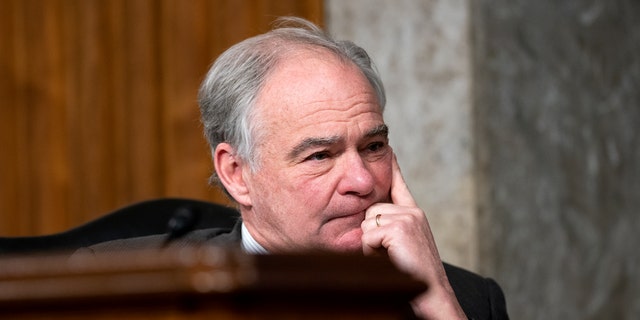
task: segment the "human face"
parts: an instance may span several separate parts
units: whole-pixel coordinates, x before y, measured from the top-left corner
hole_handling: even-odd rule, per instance
[[[257,143],[258,166],[254,172],[248,166],[243,168],[243,177],[249,191],[250,204],[242,209],[244,222],[254,238],[270,252],[285,252],[309,250],[325,250],[345,252],[362,252],[361,225],[367,208],[376,202],[388,202],[391,177],[392,151],[388,144],[387,130],[375,92],[358,68],[342,61],[327,52],[302,51],[286,59],[277,66],[258,95],[256,106],[256,121],[261,121]]]

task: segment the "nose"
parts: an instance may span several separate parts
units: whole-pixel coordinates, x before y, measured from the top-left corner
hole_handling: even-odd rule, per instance
[[[349,195],[366,196],[373,192],[375,185],[375,180],[373,174],[370,169],[367,162],[364,161],[359,153],[354,152],[343,155],[344,158],[341,165],[341,178],[338,185],[338,192],[343,195]]]

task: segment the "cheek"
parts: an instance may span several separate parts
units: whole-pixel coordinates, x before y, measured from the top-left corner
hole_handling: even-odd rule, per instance
[[[279,198],[285,196],[283,191],[288,189],[286,182],[280,174],[271,167],[261,166],[253,174],[252,172],[250,180],[251,193],[253,196],[253,203],[260,209],[264,209],[268,207],[280,207],[283,201]]]
[[[382,194],[386,197],[390,192],[392,176],[392,169],[391,160],[389,156],[389,159],[384,159],[383,161],[379,161],[371,165],[371,171],[376,183],[376,189]]]
[[[302,209],[309,212],[319,209],[324,206],[330,197],[331,193],[331,182],[328,176],[321,176],[313,177],[297,174],[294,169],[289,168],[288,170],[283,170],[264,172],[263,178],[261,184],[266,187],[263,190],[263,196],[268,198],[282,210],[287,211],[298,211]]]
[[[331,175],[322,175],[324,176],[310,177],[299,177],[296,179],[296,183],[293,183],[291,192],[303,198],[302,200],[307,204],[316,208],[316,204],[320,205],[320,204],[328,202],[335,189],[335,179],[331,179]]]

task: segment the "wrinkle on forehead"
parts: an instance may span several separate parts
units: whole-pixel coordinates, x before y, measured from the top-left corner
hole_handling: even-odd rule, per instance
[[[308,118],[312,118],[316,121],[324,119],[345,120],[363,114],[371,112],[376,113],[381,113],[379,106],[375,102],[371,100],[371,95],[367,94],[359,94],[344,100],[322,100],[308,103],[304,105],[297,106],[297,110],[282,110],[282,113],[296,113],[299,115],[298,119],[302,121],[306,120]]]

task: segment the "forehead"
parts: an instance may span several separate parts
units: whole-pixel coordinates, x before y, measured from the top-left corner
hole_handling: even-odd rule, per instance
[[[278,64],[269,76],[258,95],[256,103],[256,118],[265,134],[284,133],[289,134],[298,133],[294,130],[310,129],[314,130],[327,125],[345,124],[356,121],[358,126],[368,126],[365,122],[369,121],[376,122],[372,127],[379,125],[382,121],[382,115],[375,91],[360,70],[350,62],[345,61],[326,51],[301,50],[289,55]]]

